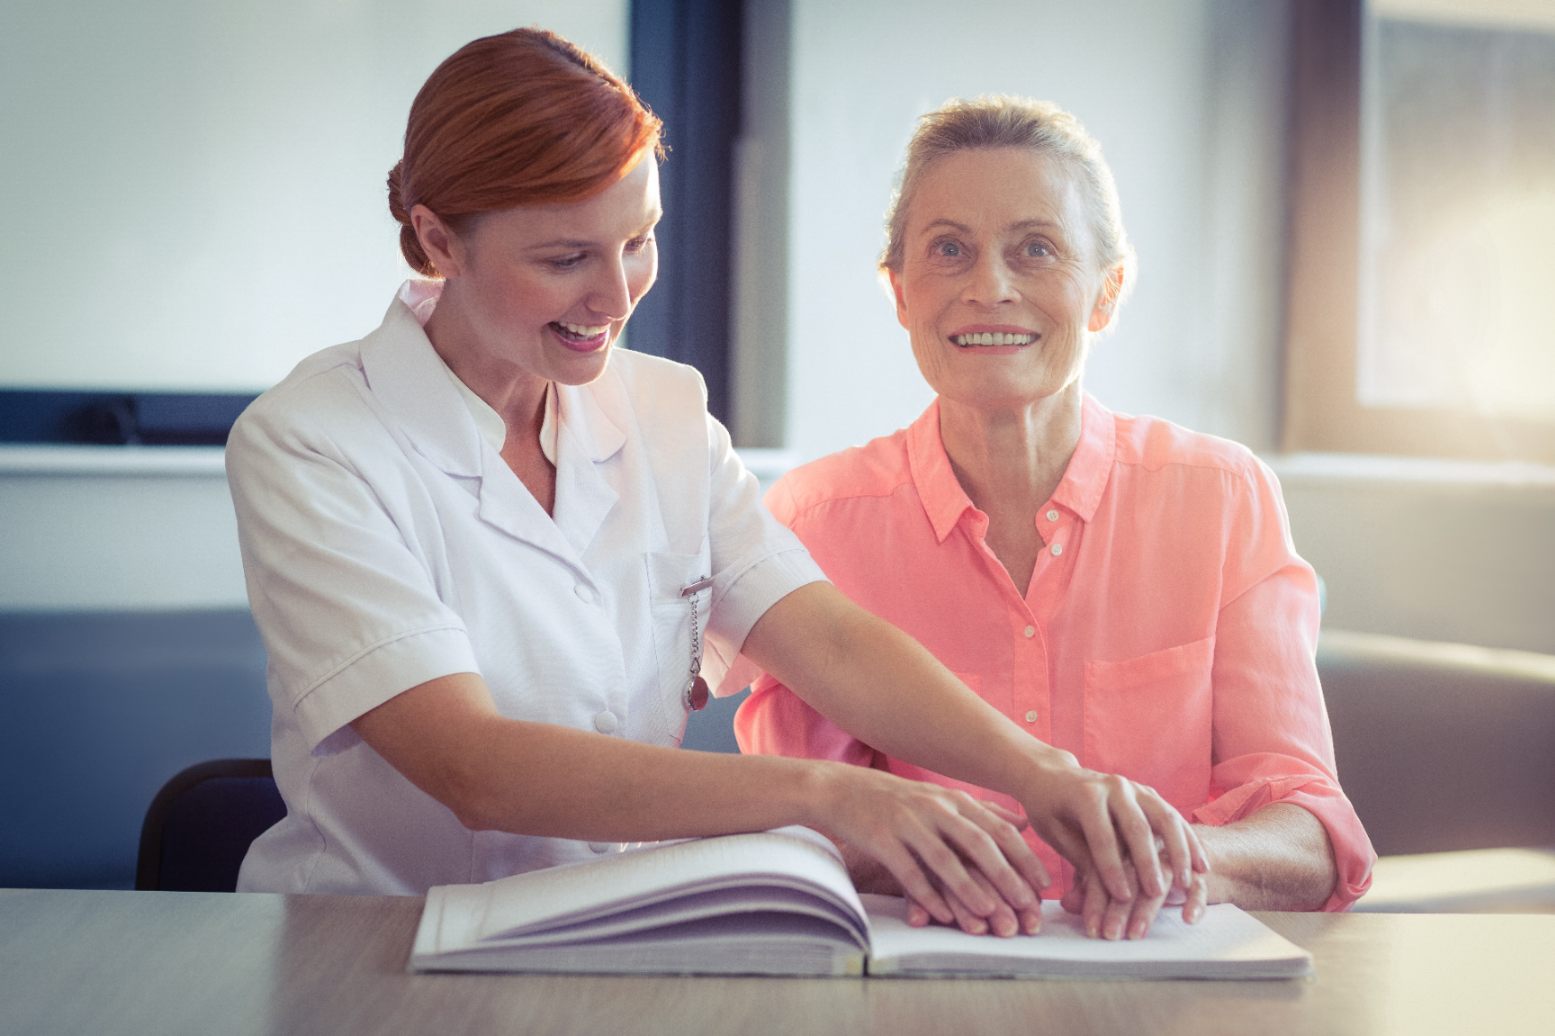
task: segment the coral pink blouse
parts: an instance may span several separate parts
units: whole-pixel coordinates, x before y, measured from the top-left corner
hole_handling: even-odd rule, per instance
[[[907,429],[801,467],[780,480],[767,495],[768,507],[799,535],[828,576],[853,600],[917,638],[968,686],[1037,738],[1074,753],[1083,765],[1149,784],[1194,823],[1224,825],[1277,801],[1302,806],[1323,822],[1333,844],[1339,879],[1325,910],[1345,909],[1368,888],[1375,851],[1336,777],[1331,733],[1313,660],[1320,610],[1314,572],[1295,552],[1275,476],[1244,447],[1156,419],[1114,414],[1087,395],[1078,447],[1051,499],[1033,516],[1045,545],[1028,588],[1018,588],[984,541],[988,517],[973,505],[954,475],[940,436],[937,402]],[[765,674],[737,716],[736,731],[744,751],[841,760],[953,786],[967,786],[876,752],[826,720]],[[1073,871],[1028,831],[1028,838],[1065,889]],[[1017,808],[1009,797],[969,787],[977,796]]]

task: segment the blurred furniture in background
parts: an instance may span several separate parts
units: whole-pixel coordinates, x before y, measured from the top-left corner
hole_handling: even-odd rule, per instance
[[[135,881],[136,890],[218,892],[235,890],[239,868],[251,842],[285,815],[285,806],[276,787],[269,759],[226,759],[200,763],[182,770],[165,784],[153,799],[142,827]]]
[[[0,614],[0,781],[8,789],[5,822],[0,824],[0,887],[125,888],[135,885],[142,822],[158,790],[191,764],[214,759],[262,760],[268,756],[270,709],[264,688],[264,651],[246,610]],[[1362,910],[1555,910],[1555,656],[1325,630],[1317,659],[1333,727],[1340,777],[1383,858]],[[731,724],[740,696],[715,701],[691,717],[684,743],[690,750],[735,751]],[[239,843],[264,828],[233,835]],[[201,791],[191,805],[206,810]]]
[[[1481,648],[1327,629],[1319,641],[1318,664],[1334,735],[1339,776],[1381,856],[1372,892],[1358,904],[1357,909],[1411,911],[1510,910],[1555,911],[1555,657],[1535,653]]]
[[[0,887],[132,888],[143,819],[155,794],[172,776],[197,761],[226,758],[264,758],[269,756],[270,705],[265,689],[265,654],[247,609],[211,611],[0,613],[0,786],[6,789],[0,836]]]

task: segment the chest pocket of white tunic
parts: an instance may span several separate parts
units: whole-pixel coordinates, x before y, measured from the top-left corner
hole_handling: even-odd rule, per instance
[[[657,663],[658,689],[657,702],[669,735],[678,743],[683,735],[692,692],[700,672],[711,602],[710,558],[702,554],[651,553],[646,555],[651,620]]]

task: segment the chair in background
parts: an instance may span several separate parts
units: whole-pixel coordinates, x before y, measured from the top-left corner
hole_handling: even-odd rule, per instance
[[[139,890],[188,891],[234,891],[241,862],[254,838],[285,816],[285,807],[276,787],[269,759],[226,759],[194,764],[174,776],[160,789],[149,806],[141,831],[135,886]]]
[[[128,601],[123,610],[0,611],[0,788],[7,789],[0,811],[0,888],[130,889],[135,883],[138,844],[149,802],[171,775],[198,760],[269,757],[272,709],[266,686],[266,653],[247,607],[133,611]],[[119,493],[117,475],[88,492],[93,475],[60,497],[61,507],[79,491],[84,508],[101,493]],[[128,479],[122,491],[160,496],[172,511],[185,508],[184,489],[133,487]],[[0,585],[12,572],[0,559]],[[0,512],[10,524],[9,504],[0,500]],[[215,521],[214,509],[196,521]]]
[[[1555,656],[1326,629],[1319,643],[1317,662],[1332,725],[1339,777],[1380,855],[1371,892],[1356,905],[1362,911],[1453,912],[1555,912]]]

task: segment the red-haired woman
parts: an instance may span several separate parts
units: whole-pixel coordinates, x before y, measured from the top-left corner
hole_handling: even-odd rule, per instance
[[[522,30],[474,41],[443,62],[416,97],[389,195],[407,261],[429,279],[408,282],[368,337],[316,353],[253,405],[233,428],[227,459],[252,607],[270,656],[274,767],[289,815],[255,842],[242,868],[241,888],[292,892],[407,893],[590,858],[624,842],[808,824],[878,859],[938,921],[1006,934],[1036,926],[1035,892],[1049,877],[1009,820],[960,793],[840,764],[676,751],[690,706],[706,682],[737,690],[759,665],[824,713],[882,750],[1014,795],[1046,840],[1109,877],[1123,896],[1135,858],[1143,885],[1161,885],[1153,839],[1163,839],[1176,873],[1204,862],[1181,817],[1149,789],[1079,769],[1070,755],[1039,745],[975,696],[913,641],[844,600],[794,538],[768,516],[691,368],[612,347],[631,311],[656,278],[659,123],[627,86],[575,46],[547,32]]]

